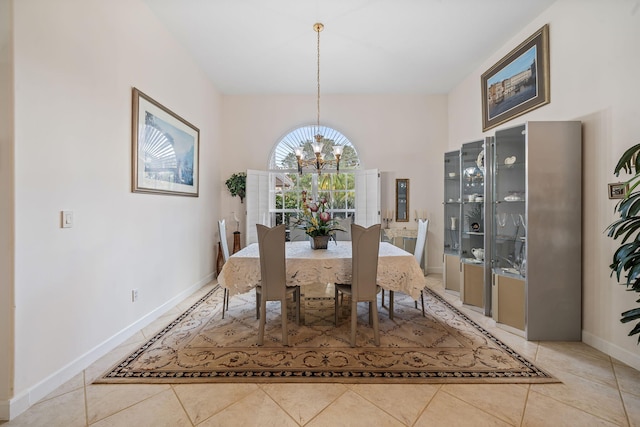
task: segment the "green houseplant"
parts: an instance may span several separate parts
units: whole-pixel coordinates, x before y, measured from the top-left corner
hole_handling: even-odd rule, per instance
[[[239,196],[242,204],[246,194],[246,173],[242,172],[232,174],[230,178],[226,180],[225,184],[233,197]]]
[[[628,189],[621,200],[616,205],[616,210],[620,218],[607,227],[608,235],[614,239],[622,238],[621,245],[614,253],[611,265],[611,276],[615,273],[618,281],[625,274],[625,283],[629,291],[640,292],[640,191],[639,187],[640,181],[640,143],[626,150],[619,160],[614,171],[617,177],[623,169],[626,173],[634,175],[626,182]],[[640,334],[640,307],[622,312],[620,322],[625,323],[638,321],[628,335]],[[635,303],[640,303],[640,299],[636,299]],[[640,336],[637,341],[640,343]]]

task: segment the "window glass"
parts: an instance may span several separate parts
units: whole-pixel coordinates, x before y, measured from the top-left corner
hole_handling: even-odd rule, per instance
[[[343,152],[340,162],[340,173],[336,172],[335,165],[328,166],[318,174],[314,168],[304,168],[302,174],[298,173],[297,161],[294,150],[298,147],[302,147],[307,159],[314,156],[311,144],[314,139],[313,135],[318,133],[316,126],[304,126],[289,133],[277,144],[272,152],[270,160],[270,171],[274,185],[272,190],[273,206],[271,213],[273,220],[271,225],[289,224],[292,217],[296,217],[302,206],[302,192],[306,191],[308,199],[317,200],[323,197],[327,199],[330,212],[334,218],[343,218],[355,215],[355,180],[354,169],[359,169],[360,163],[357,152],[348,139],[339,132],[333,129],[321,126],[319,131],[324,137],[324,143],[322,152],[326,160],[334,160],[333,145],[343,145]]]

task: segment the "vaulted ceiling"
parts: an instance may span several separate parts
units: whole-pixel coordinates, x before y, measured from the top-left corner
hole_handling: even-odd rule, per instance
[[[326,28],[320,34],[320,76],[322,93],[346,94],[417,93],[431,94],[448,92],[492,54],[556,0],[241,0],[144,0],[160,20],[202,67],[219,90],[226,94],[310,94],[316,91],[317,34],[313,29],[313,23],[322,22]]]

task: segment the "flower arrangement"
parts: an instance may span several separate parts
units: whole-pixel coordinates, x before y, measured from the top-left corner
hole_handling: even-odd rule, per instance
[[[333,231],[346,231],[337,225],[337,221],[331,218],[330,214],[327,210],[327,201],[325,197],[320,198],[318,202],[315,202],[311,199],[307,199],[307,192],[302,190],[302,211],[295,223],[298,228],[304,229],[306,234],[311,237],[324,236],[331,236]]]

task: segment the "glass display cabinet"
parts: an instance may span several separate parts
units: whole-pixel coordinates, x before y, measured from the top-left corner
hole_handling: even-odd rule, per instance
[[[487,297],[487,292],[490,288],[486,279],[485,258],[485,234],[487,230],[485,219],[486,182],[485,149],[485,140],[480,140],[462,145],[460,157],[461,169],[461,198],[460,243],[461,278],[460,295],[463,303],[480,310],[490,310],[490,301]],[[488,311],[484,314],[491,314]]]
[[[460,290],[460,223],[461,212],[460,175],[460,150],[445,153],[444,158],[444,259],[443,278],[445,289],[458,294]]]
[[[581,340],[581,334],[581,156],[581,122],[529,122],[523,125],[497,131],[487,151],[492,184],[489,194],[490,202],[491,233],[488,244],[490,255],[492,314],[497,323],[519,331],[529,340]]]

